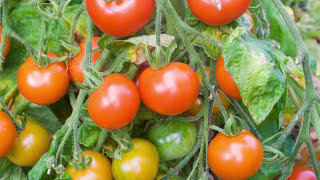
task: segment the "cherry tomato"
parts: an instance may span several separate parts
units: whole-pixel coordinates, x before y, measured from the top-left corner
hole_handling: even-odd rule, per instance
[[[215,70],[216,75],[216,79],[219,86],[222,91],[227,95],[235,99],[241,100],[242,99],[238,88],[235,82],[234,81],[231,73],[225,70],[224,61],[223,57],[221,56],[220,55],[216,64],[216,72]]]
[[[305,167],[297,167],[299,168],[294,168],[292,173],[287,180],[317,180],[316,175],[313,169]]]
[[[196,128],[193,122],[171,121],[167,122],[160,122],[154,125],[148,130],[147,134],[147,138],[151,143],[155,145],[159,153],[160,159],[163,161],[168,161],[184,157],[191,152],[196,142],[197,132]]]
[[[138,88],[139,80],[139,79],[142,73],[143,72],[149,67],[150,67],[148,62],[147,61],[141,64],[140,65],[138,70],[133,80],[135,83]]]
[[[35,164],[39,161],[43,154],[47,152],[50,146],[51,142],[51,138],[50,134],[47,129],[34,119],[30,117],[27,118],[27,123],[25,128],[21,133],[20,131],[19,136],[15,145],[12,150],[11,150],[7,156],[10,161],[20,166],[31,166]]]
[[[10,48],[10,39],[11,38],[7,37],[5,43],[4,53],[4,57],[6,57],[8,55]],[[0,42],[1,40],[2,30],[2,26],[0,26]]]
[[[80,44],[80,53],[69,61],[68,64],[68,71],[70,76],[73,83],[75,83],[75,81],[82,83],[83,83],[84,79],[84,77],[82,71],[82,63],[84,56],[85,58],[86,44],[86,40],[83,40]],[[92,50],[98,49],[99,47],[97,43],[100,37],[93,37],[92,42]],[[101,54],[101,52],[96,52],[92,54],[92,59],[91,61],[93,65],[96,61],[97,61]]]
[[[61,98],[62,98],[68,89],[70,80],[65,63],[63,62],[57,62],[53,63],[46,67],[40,67],[35,64],[32,59],[32,56],[29,56],[19,69],[17,76],[17,81],[18,87],[22,95],[31,102],[36,104],[43,105],[48,105],[57,102]],[[54,54],[55,53],[48,52],[48,56],[51,58],[58,58],[58,55]]]
[[[203,105],[203,99],[200,97],[199,96],[196,100],[188,110],[187,113],[188,114],[192,116],[195,116],[199,114],[202,109]]]
[[[104,156],[105,155],[89,150],[83,152],[85,158],[92,158],[92,162],[91,163],[87,168],[83,170],[79,170],[75,169],[72,165],[68,165],[66,169],[66,172],[70,175],[73,180],[113,180],[112,172],[111,168],[111,164],[108,158]]]
[[[88,110],[91,117],[95,123],[102,127],[106,129],[118,129],[123,127],[129,124],[133,119],[138,111],[140,104],[140,96],[137,88],[133,81],[127,77],[121,74],[114,73],[104,77],[104,81],[103,85],[90,95],[88,105]]]
[[[217,26],[224,25],[229,23],[235,20],[241,16],[246,12],[250,5],[252,0],[221,0],[221,10],[218,9],[215,5],[214,1],[210,0],[188,0],[188,4],[190,9],[195,16],[196,17],[201,21],[207,24]]]
[[[243,180],[247,179],[255,174],[260,168],[262,164],[263,160],[263,149],[261,144],[258,139],[247,130],[243,130],[238,136],[233,137],[229,137],[221,133],[218,134],[211,142],[208,148],[208,152],[207,156],[209,165],[212,171],[219,177],[225,180]]]
[[[10,118],[5,112],[1,111],[0,112],[0,152],[0,158],[2,158],[8,154],[9,152],[14,146],[16,142],[17,136],[17,132],[15,126]]]
[[[189,109],[196,99],[198,95],[199,89],[199,84],[196,76],[193,70],[187,65],[183,63],[177,62],[172,62],[167,66],[163,68],[158,70],[154,70],[150,67],[143,72],[140,77],[139,82],[139,90],[143,103],[151,110],[160,114],[167,115],[175,115],[184,112]]]
[[[86,0],[86,4],[88,13],[92,20],[97,26],[100,30],[109,35],[120,37],[128,36],[138,31],[146,25],[150,20],[152,18],[155,6],[155,0],[112,0],[107,2],[104,0]]]
[[[131,140],[134,146],[133,150],[129,152],[122,155],[122,159],[120,160],[114,158],[112,164],[112,172],[115,180],[154,180],[157,174],[159,165],[159,156],[156,148],[148,141],[143,139],[133,138]]]
[[[251,33],[254,33],[255,24],[254,23],[252,15],[248,9],[245,13],[246,16],[249,20],[252,25],[252,28],[250,29]]]

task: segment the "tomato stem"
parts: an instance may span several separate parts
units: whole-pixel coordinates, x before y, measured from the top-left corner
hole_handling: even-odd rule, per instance
[[[102,148],[106,138],[107,138],[108,134],[108,130],[106,129],[102,129],[102,131],[100,133],[98,140],[94,149],[93,150],[97,152],[100,152]]]

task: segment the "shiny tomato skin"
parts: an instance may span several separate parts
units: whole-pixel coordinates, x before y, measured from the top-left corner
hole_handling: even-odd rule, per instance
[[[134,146],[133,150],[127,153],[123,154],[122,159],[123,160],[119,160],[114,158],[112,162],[112,172],[115,180],[154,180],[157,174],[159,165],[159,156],[157,150],[149,141],[143,139],[135,138],[131,139]]]
[[[198,97],[189,109],[188,108],[187,114],[193,116],[195,116],[199,114],[202,109],[203,105],[203,99],[200,97]]]
[[[238,136],[233,137],[229,137],[221,133],[220,133],[213,139],[209,145],[208,150],[207,156],[209,165],[211,169],[216,175],[224,180],[243,180],[247,179],[255,174],[260,168],[262,164],[263,160],[263,149],[261,144],[258,139],[247,130],[243,130]]]
[[[68,63],[68,72],[70,76],[72,82],[75,83],[76,81],[83,84],[84,78],[82,70],[82,63],[84,56],[85,58],[86,44],[86,40],[83,40],[80,44],[80,53],[76,56],[70,59],[70,60]],[[92,50],[98,49],[99,47],[97,43],[100,37],[93,37],[92,40]],[[92,54],[92,61],[91,59],[92,64],[93,64],[97,61],[101,54],[101,52],[96,52]]]
[[[142,73],[143,72],[149,67],[150,67],[148,62],[147,61],[141,64],[140,65],[138,70],[133,80],[135,83],[138,88],[139,80],[139,79]]]
[[[221,10],[220,10],[215,6],[214,1],[210,0],[188,0],[188,4],[190,9],[195,16],[196,17],[201,21],[205,23],[210,25],[219,26],[227,24],[235,20],[241,16],[246,12],[250,5],[252,0],[221,0]]]
[[[240,92],[236,84],[233,79],[232,75],[230,72],[226,71],[224,64],[224,60],[222,56],[220,56],[217,61],[216,66],[216,72],[215,70],[216,75],[216,79],[219,86],[222,91],[227,95],[235,99],[240,100],[242,99],[240,93]]]
[[[162,161],[168,161],[184,157],[191,152],[196,142],[197,132],[196,128],[193,122],[185,122],[173,120],[168,122],[159,122],[150,127],[147,133],[147,138],[157,149],[159,153],[159,156]]]
[[[315,171],[313,169],[305,167],[297,167],[299,168],[294,168],[292,173],[287,180],[314,180],[318,179],[316,177]]]
[[[11,38],[7,37],[5,43],[4,56],[5,58],[8,54],[10,49],[10,39]],[[2,30],[2,26],[0,26],[0,42],[1,40]]]
[[[95,123],[103,128],[108,129],[118,129],[123,127],[129,124],[133,119],[138,111],[140,104],[140,96],[137,88],[133,81],[127,77],[121,74],[114,73],[104,77],[104,81],[103,85],[90,95],[88,105],[88,110],[91,117]]]
[[[254,33],[254,30],[255,26],[253,18],[251,13],[249,13],[251,12],[247,10],[244,15],[246,15],[246,16],[249,20],[252,25],[252,28],[250,29],[251,33]]]
[[[48,151],[51,143],[51,138],[50,134],[47,129],[34,119],[30,117],[27,118],[27,123],[25,128],[21,133],[20,131],[19,136],[15,145],[12,150],[11,150],[7,156],[10,161],[20,166],[32,166],[38,162],[42,156],[44,154]]]
[[[72,165],[68,165],[66,168],[66,172],[71,176],[72,180],[113,180],[111,165],[111,164],[108,158],[102,154],[94,151],[88,150],[83,152],[85,158],[92,158],[92,162],[91,163],[87,168],[83,170],[79,170],[75,169]]]
[[[14,146],[16,142],[17,136],[17,132],[15,126],[10,118],[5,112],[1,111],[0,112],[0,152],[0,158],[2,158],[7,155]]]
[[[119,37],[123,37],[128,36],[137,32],[147,24],[150,20],[152,18],[155,6],[155,0],[112,0],[106,3],[105,0],[86,0],[86,4],[88,13],[92,20],[97,26],[100,30],[109,35]]]
[[[174,115],[179,114],[188,110],[197,98],[199,90],[199,84],[196,76],[193,70],[187,65],[183,63],[177,62],[173,62],[163,68],[158,70],[154,70],[150,67],[143,72],[140,77],[139,82],[139,90],[143,103],[151,110],[160,114],[167,115]]]
[[[33,103],[41,105],[48,105],[57,102],[61,98],[62,98],[68,89],[70,81],[69,74],[68,76],[67,68],[64,62],[57,62],[53,63],[46,67],[40,67],[35,64],[32,59],[32,55],[25,60],[25,61],[19,69],[17,76],[17,81],[18,87],[22,95],[28,100]],[[48,52],[48,56],[51,58],[58,58],[59,56],[53,53]]]

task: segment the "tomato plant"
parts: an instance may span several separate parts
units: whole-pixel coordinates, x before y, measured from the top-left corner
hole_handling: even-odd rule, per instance
[[[157,123],[150,128],[147,133],[147,139],[153,144],[154,144],[158,151],[159,152],[160,160],[164,161],[168,161],[181,158],[187,155],[191,151],[195,144],[196,140],[196,130],[195,126],[192,122],[170,121],[168,122],[161,122]]]
[[[33,62],[32,56],[29,56],[22,65],[19,69],[17,76],[17,81],[18,87],[22,95],[31,102],[36,104],[43,105],[48,105],[56,102],[65,95],[68,89],[70,80],[65,63],[63,62],[57,62],[53,63],[46,67],[40,67]],[[58,58],[59,56],[53,53],[49,52],[48,53],[49,58]]]
[[[159,161],[159,157],[158,153],[156,149],[150,142],[143,139],[133,138],[135,139],[131,139],[134,147],[130,152],[123,154],[122,158],[121,160],[113,159],[112,166],[112,172],[115,180],[140,179],[151,180],[155,179],[158,171]]]
[[[227,95],[235,99],[241,100],[242,99],[238,88],[234,81],[231,73],[225,70],[224,61],[223,57],[221,56],[220,55],[216,64],[216,70],[215,68],[216,78],[217,82],[221,90]]]
[[[187,65],[183,63],[178,62],[174,62],[163,68],[158,70],[154,70],[150,67],[145,70],[141,75],[139,81],[139,90],[143,103],[149,108],[153,111],[165,115],[172,115],[179,114],[188,110],[196,99],[198,95],[199,90],[197,77],[192,69]]]
[[[316,175],[313,169],[304,167],[297,167],[299,168],[294,168],[292,173],[287,180],[317,180]]]
[[[133,80],[135,83],[138,88],[139,83],[139,79],[142,73],[149,67],[150,67],[148,62],[147,61],[141,64],[140,65],[138,70]]]
[[[139,108],[140,104],[140,96],[138,90],[133,81],[124,75],[115,73],[104,77],[104,82],[102,86],[90,95],[88,103],[88,111],[91,117],[95,123],[104,128],[109,129],[118,129],[123,127],[127,125],[132,121],[136,114]]]
[[[232,0],[234,1],[226,0],[221,0],[221,10],[218,9],[215,5],[214,1],[204,0],[188,0],[188,4],[193,14],[201,21],[207,24],[217,26],[224,25],[229,23],[235,20],[245,13],[248,8],[249,8],[251,1],[252,0]]]
[[[211,142],[208,148],[208,152],[207,156],[209,165],[212,171],[218,176],[223,179],[247,179],[255,174],[259,169],[262,164],[263,158],[263,149],[261,144],[257,138],[248,131],[246,129],[237,136],[233,137],[229,137],[221,133],[218,134]]]
[[[19,133],[16,144],[14,146],[7,156],[10,161],[18,165],[23,166],[31,166],[38,162],[42,156],[44,154],[47,152],[50,146],[51,141],[51,137],[47,129],[34,119],[30,117],[28,117],[25,129],[21,132]]]
[[[251,33],[254,33],[254,30],[255,26],[253,18],[251,13],[249,13],[251,12],[247,10],[245,13],[246,16],[249,20],[252,26],[251,30],[250,28]]]
[[[10,118],[5,112],[1,111],[0,112],[0,139],[1,143],[0,148],[0,158],[2,158],[8,154],[10,150],[14,147],[17,137],[17,132],[15,126]]]
[[[149,22],[152,17],[154,10],[155,4],[155,0],[121,0],[119,1],[113,0],[106,2],[103,0],[86,0],[87,9],[90,16],[94,23],[105,33],[114,36],[121,37],[128,36],[138,31],[142,28]]]
[[[83,40],[80,44],[80,53],[76,56],[72,58],[71,59],[68,63],[68,72],[70,76],[73,83],[77,82],[76,81],[83,84],[84,78],[82,70],[82,63],[84,56],[85,58],[86,44],[86,40]],[[92,50],[98,49],[99,47],[97,43],[100,37],[93,37],[92,40]],[[92,54],[92,58],[91,62],[94,64],[97,61],[101,54],[101,52],[96,52]]]
[[[66,168],[66,172],[70,175],[72,179],[79,180],[84,180],[88,179],[97,180],[102,179],[107,180],[111,180],[113,179],[111,165],[109,159],[102,154],[89,150],[83,152],[85,158],[91,158],[92,160],[91,164],[85,169],[75,169],[72,165],[68,165]]]

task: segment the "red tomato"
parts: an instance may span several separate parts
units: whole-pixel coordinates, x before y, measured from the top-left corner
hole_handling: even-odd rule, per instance
[[[80,45],[80,49],[81,49],[79,54],[73,58],[68,62],[68,71],[70,75],[72,82],[75,83],[75,81],[82,83],[83,83],[84,79],[84,77],[82,71],[82,63],[84,56],[85,58],[86,44],[86,40],[83,40]],[[92,42],[92,50],[100,48],[99,47],[97,43],[100,37],[93,37]],[[92,54],[92,59],[91,61],[93,65],[96,61],[97,61],[101,54],[101,52],[96,52]]]
[[[10,39],[11,38],[7,37],[5,43],[4,56],[5,58],[8,54],[10,49]],[[0,26],[0,42],[1,40],[2,30],[2,26]]]
[[[152,18],[155,6],[155,0],[112,0],[107,2],[104,0],[86,0],[86,4],[89,15],[94,23],[98,26],[100,30],[109,35],[120,37],[125,37],[137,32],[147,24],[150,20]]]
[[[37,104],[44,105],[48,105],[54,103],[64,96],[64,95],[68,89],[70,80],[65,63],[63,62],[57,62],[53,63],[46,67],[40,67],[36,65],[32,59],[32,55],[26,59],[26,60],[22,65],[19,70],[17,76],[17,81],[18,87],[22,95],[31,102]],[[48,56],[51,58],[58,58],[59,56],[53,53],[48,52]]]
[[[195,72],[187,65],[183,63],[177,62],[172,62],[167,66],[159,70],[154,70],[150,67],[143,72],[140,77],[139,82],[139,90],[143,103],[151,110],[160,114],[167,115],[174,115],[179,114],[188,110],[196,99],[198,95],[199,89],[199,84]]]
[[[8,154],[9,152],[14,146],[16,142],[17,136],[17,132],[15,126],[10,118],[5,112],[1,111],[0,112],[0,152],[0,158],[2,158]]]
[[[245,13],[246,16],[249,20],[252,25],[252,28],[250,29],[251,33],[254,33],[255,24],[254,23],[252,15],[248,9]]]
[[[118,129],[123,127],[127,125],[132,121],[136,114],[139,108],[140,102],[140,96],[137,88],[133,81],[124,75],[115,73],[104,77],[104,82],[102,86],[90,95],[88,105],[88,110],[91,117],[95,123],[102,127],[106,129]]]
[[[251,3],[252,0],[221,0],[221,10],[218,9],[215,5],[213,0],[188,0],[188,4],[193,14],[201,21],[207,24],[217,26],[224,25],[229,23],[235,20],[244,14],[249,7]]]
[[[149,67],[150,67],[148,62],[147,61],[141,64],[140,65],[140,66],[133,80],[135,83],[138,88],[139,81],[138,83],[140,77],[142,73],[143,72]]]
[[[255,174],[260,168],[262,164],[263,160],[263,149],[261,144],[258,139],[247,130],[243,130],[238,136],[233,137],[229,137],[221,133],[218,134],[211,142],[208,148],[208,152],[207,156],[209,165],[211,169],[216,175],[224,180],[243,180],[247,179]]]
[[[242,99],[238,88],[235,82],[234,81],[231,73],[225,70],[224,61],[223,57],[221,56],[220,55],[216,64],[216,72],[215,70],[216,75],[216,79],[219,86],[222,91],[227,95],[235,99],[241,100]]]
[[[313,169],[305,167],[297,167],[299,168],[294,168],[292,173],[288,179],[286,180],[317,180],[316,175]]]
[[[108,158],[101,154],[100,153],[88,150],[83,152],[85,158],[89,158],[88,157],[92,158],[92,162],[91,163],[86,169],[82,170],[78,170],[73,167],[74,166],[69,165],[67,166],[66,171],[71,177],[74,180],[113,180],[112,173],[112,169],[111,164]]]

